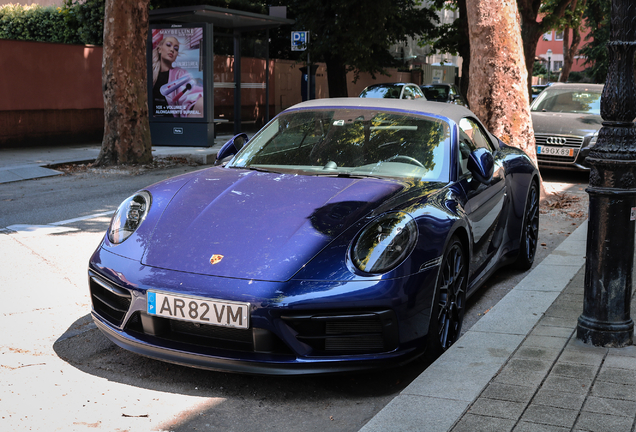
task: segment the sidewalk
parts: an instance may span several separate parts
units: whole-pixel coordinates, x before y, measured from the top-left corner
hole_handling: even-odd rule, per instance
[[[59,175],[63,173],[54,169],[55,165],[67,163],[92,162],[98,157],[102,143],[64,146],[54,147],[28,147],[21,149],[0,149],[0,183],[5,183]],[[216,139],[213,147],[178,147],[156,146],[152,147],[152,154],[156,157],[183,157],[192,162],[204,165],[214,164],[217,153],[221,146],[233,136],[231,135],[219,135]]]
[[[584,266],[587,225],[586,221],[454,345],[362,428],[362,432],[408,431],[497,432],[513,431],[520,432],[558,431],[633,432],[636,413],[636,346],[618,349],[600,348],[584,344],[576,339],[576,324],[583,307]],[[636,305],[632,299],[632,311]]]
[[[362,432],[410,431],[427,432],[475,432],[484,431],[503,432],[576,431],[609,432],[634,431],[636,412],[636,346],[618,349],[599,348],[583,344],[576,339],[577,318],[582,312],[587,223],[583,223],[441,357],[429,367],[362,428]],[[0,149],[0,183],[60,174],[48,167],[63,163],[94,160],[99,153],[100,144],[59,148],[30,148],[18,150]],[[218,148],[232,136],[219,136],[212,148],[188,147],[153,147],[153,156],[180,156],[201,164],[213,164]],[[636,311],[636,303],[632,300],[632,311]]]

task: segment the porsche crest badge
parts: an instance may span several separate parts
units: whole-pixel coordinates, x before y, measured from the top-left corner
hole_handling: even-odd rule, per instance
[[[210,258],[210,264],[214,265],[219,263],[224,257],[223,255],[215,254]]]

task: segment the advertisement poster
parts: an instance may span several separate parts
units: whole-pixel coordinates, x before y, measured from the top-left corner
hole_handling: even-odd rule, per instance
[[[204,118],[204,108],[203,31],[203,27],[188,27],[186,28],[151,28],[152,38],[152,81],[151,116],[158,117]]]

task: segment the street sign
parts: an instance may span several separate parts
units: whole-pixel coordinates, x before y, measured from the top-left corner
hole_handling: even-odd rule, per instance
[[[309,39],[309,31],[292,31],[291,48],[292,51],[305,51],[307,47],[307,43]]]

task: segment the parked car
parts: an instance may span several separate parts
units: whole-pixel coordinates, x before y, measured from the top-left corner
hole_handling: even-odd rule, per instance
[[[360,98],[379,98],[402,99],[417,99],[424,98],[424,94],[416,84],[408,83],[384,83],[380,84],[376,84],[366,87],[359,95]]]
[[[539,218],[539,173],[526,154],[499,141],[465,107],[416,100],[405,111],[403,100],[339,98],[307,101],[283,111],[248,141],[245,134],[237,135],[222,147],[217,156],[221,165],[171,178],[134,193],[119,206],[102,241],[88,264],[92,316],[97,326],[113,343],[136,353],[169,362],[222,371],[268,374],[294,374],[350,371],[398,365],[422,355],[438,356],[459,338],[467,300],[497,268],[509,264],[528,270],[536,253]]]
[[[435,101],[438,102],[451,103],[468,107],[468,104],[466,100],[462,95],[458,87],[453,84],[441,83],[443,84],[429,84],[420,86],[427,100]]]
[[[532,85],[531,88],[531,102],[535,100],[541,92],[547,88],[550,84],[548,85]]]
[[[563,169],[584,170],[590,169],[585,160],[591,148],[596,142],[603,121],[600,115],[600,101],[603,88],[603,84],[563,83],[556,83],[543,90],[531,105],[531,114],[535,136],[538,162],[540,166]]]

